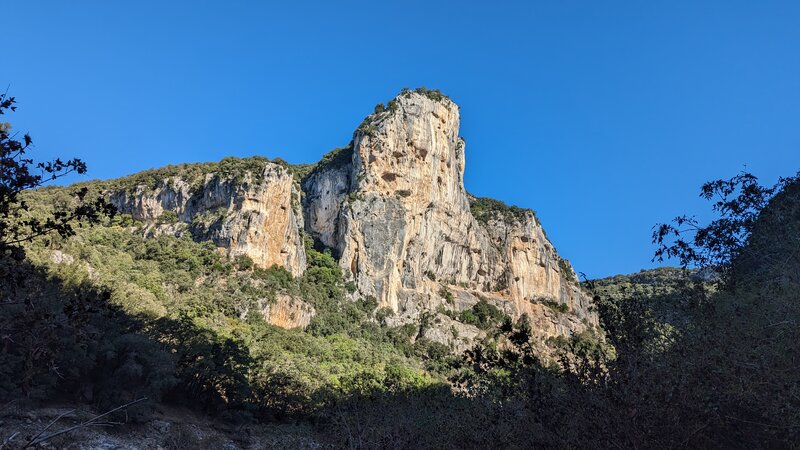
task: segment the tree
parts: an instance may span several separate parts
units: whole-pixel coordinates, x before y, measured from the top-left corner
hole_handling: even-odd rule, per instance
[[[19,196],[24,191],[37,188],[72,173],[85,174],[87,169],[86,165],[82,160],[75,158],[64,161],[60,158],[46,162],[36,162],[27,155],[32,146],[32,139],[29,134],[24,134],[21,141],[11,131],[11,125],[7,123],[0,123],[0,254],[5,255],[9,254],[16,259],[21,259],[24,253],[20,245],[39,236],[54,232],[66,237],[74,234],[71,223],[76,220],[84,220],[91,223],[99,221],[101,217],[114,214],[115,208],[100,197],[93,200],[88,200],[88,188],[82,188],[76,192],[77,205],[64,210],[58,210],[44,218],[31,217],[25,214],[28,210],[28,204]],[[4,115],[9,111],[16,111],[16,99],[0,93],[0,115]]]
[[[743,172],[730,179],[710,181],[702,185],[700,197],[713,202],[712,209],[719,217],[703,227],[697,217],[684,215],[676,217],[669,223],[656,224],[653,229],[652,242],[658,246],[652,261],[662,262],[666,259],[677,258],[684,268],[689,266],[714,269],[726,282],[731,262],[739,256],[753,230],[759,215],[772,197],[798,177],[781,178],[778,183],[771,187],[761,186],[758,182],[758,178],[749,173]]]

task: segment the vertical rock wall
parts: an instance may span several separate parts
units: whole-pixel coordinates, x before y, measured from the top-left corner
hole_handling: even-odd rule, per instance
[[[451,100],[414,92],[405,92],[392,101],[387,109],[368,117],[354,136],[349,163],[319,167],[304,183],[307,231],[339,253],[341,267],[355,282],[360,294],[375,296],[381,305],[392,309],[401,318],[413,319],[440,307],[459,308],[446,302],[440,293],[443,288],[461,293],[468,300],[460,307],[465,309],[484,297],[514,317],[526,314],[539,320],[550,336],[582,328],[597,321],[569,263],[559,257],[533,213],[528,211],[511,215],[487,210],[482,221],[477,220],[470,207],[471,200],[464,187],[465,143],[459,136],[459,109]],[[570,313],[559,318],[546,304],[566,304]]]
[[[306,266],[305,252],[299,230],[303,228],[303,220],[299,210],[299,193],[288,170],[276,164],[265,162],[261,173],[236,174],[238,178],[221,175],[212,171],[192,180],[186,179],[179,175],[162,179],[156,187],[137,185],[130,189],[120,189],[111,193],[111,201],[122,214],[129,214],[135,219],[148,223],[151,234],[190,232],[201,240],[211,240],[230,256],[246,255],[257,265],[266,268],[275,265],[283,266],[295,275],[302,275]]]

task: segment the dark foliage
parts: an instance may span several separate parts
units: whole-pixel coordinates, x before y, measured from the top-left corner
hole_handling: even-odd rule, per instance
[[[71,173],[85,174],[87,165],[79,159],[64,160],[60,159],[44,162],[36,162],[27,155],[32,148],[32,139],[29,134],[24,134],[21,141],[11,131],[11,126],[7,123],[0,123],[0,254],[10,254],[19,260],[22,256],[21,244],[51,232],[55,232],[63,236],[73,235],[72,223],[76,220],[83,220],[91,223],[99,221],[101,217],[114,213],[113,207],[100,198],[92,200],[87,197],[88,189],[81,189],[74,193],[78,203],[68,209],[54,211],[52,215],[45,218],[31,217],[26,214],[29,208],[26,202],[20,199],[21,192],[42,186],[46,182],[57,180]],[[0,93],[0,116],[10,111],[16,111],[16,99]]]
[[[775,194],[797,178],[782,178],[776,185],[769,187],[759,185],[757,177],[749,173],[743,172],[728,180],[717,180],[706,183],[702,186],[700,197],[712,202],[712,210],[720,216],[707,225],[702,225],[699,220],[692,216],[678,216],[670,223],[656,224],[653,233],[653,241],[658,247],[652,260],[662,262],[667,259],[677,258],[683,267],[699,267],[710,268],[719,272],[725,278],[731,263],[741,252],[753,230],[759,214]]]

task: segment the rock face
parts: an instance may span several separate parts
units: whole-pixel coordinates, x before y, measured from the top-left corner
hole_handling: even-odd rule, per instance
[[[111,200],[119,210],[147,223],[149,234],[190,232],[195,239],[212,241],[230,256],[247,255],[261,268],[279,264],[299,277],[306,268],[305,248],[299,231],[303,229],[321,244],[332,249],[348,281],[356,287],[353,297],[374,297],[382,308],[390,309],[389,324],[424,323],[417,335],[463,349],[483,332],[460,317],[482,300],[514,318],[529,316],[540,338],[565,335],[597,325],[597,318],[569,263],[558,255],[533,212],[470,196],[464,188],[465,142],[459,136],[459,107],[437,91],[406,91],[365,119],[348,146],[331,152],[304,177],[300,187],[285,166],[264,161],[257,167],[211,168],[194,175],[157,176],[155,185],[144,183],[112,192]],[[306,326],[313,312],[293,299],[280,301],[263,309],[264,319],[283,327]]]
[[[311,320],[315,314],[314,308],[307,303],[301,300],[285,294],[278,294],[274,303],[263,303],[261,311],[265,320],[269,323],[273,325],[288,329],[293,328],[305,328],[310,324]]]
[[[265,161],[254,170],[234,175],[226,175],[214,171],[194,176],[192,180],[181,174],[159,179],[155,188],[142,183],[129,188],[112,191],[110,199],[120,212],[148,224],[150,234],[169,233],[178,235],[188,231],[199,240],[211,240],[231,257],[242,255],[250,257],[256,265],[266,268],[276,265],[282,266],[298,277],[306,268],[305,252],[300,234],[303,224],[299,210],[297,186],[288,170],[280,165]]]
[[[459,109],[452,101],[439,95],[406,91],[390,103],[389,107],[368,117],[356,133],[352,145],[340,151],[308,177],[303,184],[306,228],[312,235],[338,253],[342,269],[353,279],[361,296],[375,296],[381,306],[392,308],[400,322],[419,318],[425,312],[465,310],[484,298],[515,318],[527,313],[545,336],[564,335],[598,322],[569,263],[559,257],[533,213],[516,208],[484,208],[477,219],[474,209],[481,208],[481,199],[470,199],[463,185],[465,143],[459,136]],[[455,305],[448,301],[442,290],[457,291],[465,301]],[[568,313],[556,313],[552,305],[561,305]]]

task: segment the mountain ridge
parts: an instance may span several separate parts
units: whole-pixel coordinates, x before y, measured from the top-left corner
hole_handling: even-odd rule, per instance
[[[531,319],[542,344],[548,339],[598,327],[598,319],[569,262],[558,255],[533,210],[509,206],[497,200],[473,197],[464,187],[465,143],[459,135],[459,106],[436,90],[404,90],[385,106],[380,103],[355,131],[351,143],[327,153],[315,164],[292,165],[279,158],[225,158],[219,162],[173,165],[94,183],[122,213],[146,224],[143,231],[147,236],[188,234],[198,241],[211,241],[230,258],[246,257],[263,269],[278,265],[299,277],[307,268],[303,237],[308,234],[320,249],[329,248],[338,261],[346,281],[354,288],[350,298],[374,298],[380,307],[391,311],[386,320],[391,324],[418,323],[432,316],[434,325],[421,335],[463,351],[484,333],[456,319],[482,301],[517,320],[524,315]]]

